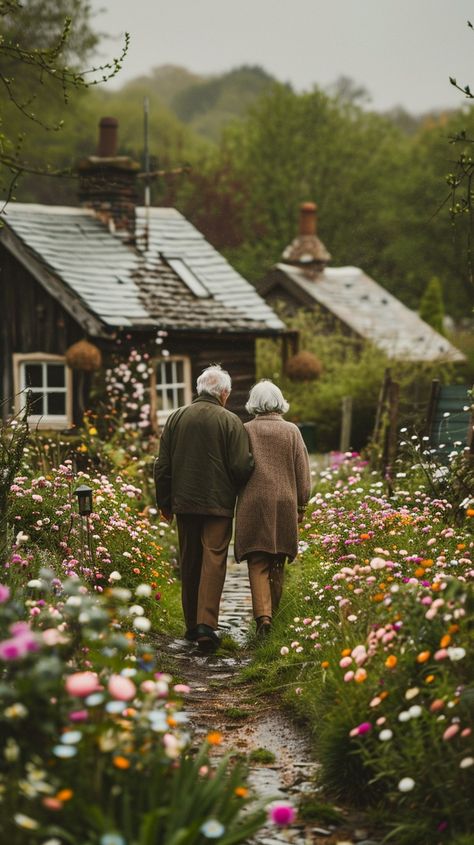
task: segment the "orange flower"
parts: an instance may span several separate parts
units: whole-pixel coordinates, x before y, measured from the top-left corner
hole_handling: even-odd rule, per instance
[[[126,758],[120,755],[113,758],[113,764],[119,769],[125,770],[129,768],[130,766],[130,761]]]
[[[242,786],[240,786],[235,788],[234,792],[236,796],[240,798],[244,798],[248,797],[249,793],[248,789]]]
[[[370,539],[370,535],[366,533],[362,533],[359,535],[361,540],[366,540]]]
[[[208,734],[206,739],[210,746],[211,745],[216,745],[216,746],[221,744],[223,739],[223,735],[219,732],[217,731],[213,731]]]
[[[414,573],[415,577],[419,578],[424,576],[425,572],[425,570],[421,567],[420,567],[416,569]]]
[[[432,683],[435,679],[436,676],[432,674],[430,674],[425,678],[425,682],[428,683]]]
[[[65,802],[69,800],[73,797],[73,790],[66,788],[64,788],[57,793],[56,796],[57,799],[62,802]]]
[[[388,691],[383,691],[379,693],[378,696],[381,700],[383,700],[389,695]]]
[[[351,650],[350,648],[346,648],[341,651],[341,656],[348,656],[351,654]]]
[[[392,654],[387,657],[387,658],[385,662],[385,666],[390,669],[395,668],[397,664],[398,660],[396,656]]]
[[[321,663],[321,667],[324,669],[326,669],[328,668],[330,664],[329,661],[322,661]]]
[[[431,589],[436,592],[437,592],[441,590],[441,584],[438,582],[436,582],[431,585]]]
[[[372,598],[373,601],[378,603],[384,600],[385,597],[383,593],[376,593]]]
[[[433,563],[433,559],[425,559],[421,562],[424,567],[427,568],[431,567]]]
[[[422,664],[428,661],[431,655],[430,651],[423,651],[418,654],[416,659],[418,663]]]
[[[459,630],[459,625],[457,624],[451,624],[448,629],[448,633],[450,634],[457,633]]]
[[[474,508],[468,508],[466,511],[467,518],[468,517],[474,517]]]
[[[170,716],[167,719],[167,723],[169,727],[173,728],[177,727],[178,722],[177,721],[174,717]]]
[[[441,638],[440,643],[440,648],[446,648],[451,642],[451,637],[448,633]]]
[[[458,543],[456,547],[458,551],[459,550],[461,551],[464,550],[466,548],[466,544],[464,543]]]
[[[354,677],[354,679],[357,683],[361,683],[365,681],[367,677],[367,673],[365,669],[364,669],[360,667],[356,670]]]

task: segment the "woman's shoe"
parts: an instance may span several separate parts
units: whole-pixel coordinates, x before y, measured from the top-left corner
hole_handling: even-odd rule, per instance
[[[267,616],[261,616],[256,619],[256,633],[258,637],[262,637],[267,636],[271,632],[272,622],[271,617]]]

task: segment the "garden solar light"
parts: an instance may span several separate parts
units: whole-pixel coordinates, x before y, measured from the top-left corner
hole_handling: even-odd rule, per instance
[[[82,516],[87,516],[91,514],[92,510],[92,490],[89,486],[85,485],[81,485],[74,491],[78,498],[78,502],[79,514]]]

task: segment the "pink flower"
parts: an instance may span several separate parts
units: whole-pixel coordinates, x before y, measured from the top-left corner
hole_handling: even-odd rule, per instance
[[[269,819],[275,824],[281,826],[292,824],[296,817],[296,811],[292,804],[288,802],[279,802],[274,804],[269,809]]]
[[[69,713],[69,719],[73,722],[82,722],[88,720],[88,711],[84,709],[85,710],[79,710],[73,711]]]
[[[372,724],[369,722],[363,722],[356,728],[357,732],[357,735],[361,736],[364,735],[372,730]]]
[[[101,688],[100,687],[97,674],[90,671],[71,674],[67,677],[65,683],[66,690],[70,695],[78,697],[85,697]]]
[[[187,694],[190,692],[190,688],[188,685],[184,684],[176,684],[173,688],[176,693]]]
[[[121,701],[125,701],[133,699],[136,693],[136,686],[130,679],[120,675],[112,675],[109,680],[108,685],[108,691],[113,698]]]
[[[342,668],[346,668],[350,666],[352,662],[352,658],[349,656],[347,656],[342,658],[339,662],[340,667]]]
[[[0,603],[4,603],[9,600],[10,595],[10,591],[8,587],[4,585],[0,584]]]
[[[453,724],[452,724],[444,731],[443,736],[443,740],[447,741],[454,737],[459,731],[459,724],[455,723]]]

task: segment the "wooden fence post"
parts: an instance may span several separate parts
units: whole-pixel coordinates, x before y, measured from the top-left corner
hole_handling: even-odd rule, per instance
[[[352,412],[352,407],[353,401],[351,396],[345,396],[342,400],[342,414],[341,423],[340,446],[340,451],[343,453],[349,450],[351,443]]]

